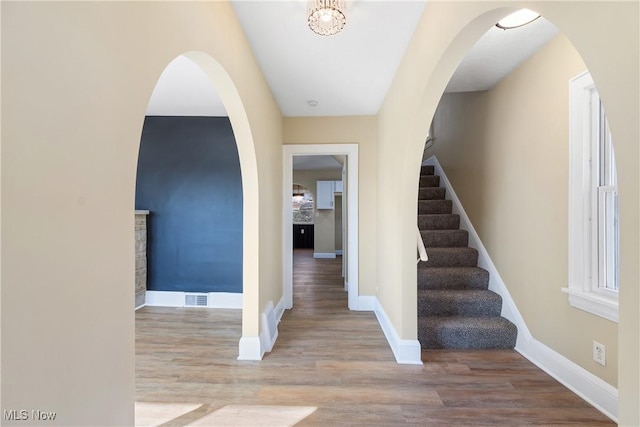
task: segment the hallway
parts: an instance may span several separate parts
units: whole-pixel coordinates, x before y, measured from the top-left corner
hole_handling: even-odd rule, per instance
[[[501,425],[540,424],[613,425],[608,419],[514,351],[431,351],[423,353],[424,366],[397,365],[373,312],[348,312],[347,295],[341,283],[341,259],[313,259],[311,250],[296,250],[294,254],[294,309],[285,312],[279,327],[279,336],[273,350],[260,362],[236,361],[240,333],[240,310],[220,310],[146,307],[136,311],[136,425],[294,425],[305,426],[362,425],[434,425]]]

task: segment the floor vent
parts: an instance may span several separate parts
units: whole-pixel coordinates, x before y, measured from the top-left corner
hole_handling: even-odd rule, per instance
[[[185,307],[208,307],[208,294],[185,294]]]

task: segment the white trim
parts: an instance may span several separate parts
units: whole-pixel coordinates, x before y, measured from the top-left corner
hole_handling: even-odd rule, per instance
[[[237,360],[262,360],[264,353],[262,349],[261,341],[261,337],[250,337],[242,336],[239,341],[239,355]]]
[[[209,301],[208,307],[211,308],[239,309],[242,309],[243,299],[243,294],[239,293],[213,292],[208,293],[209,297]]]
[[[398,364],[407,364],[422,365],[421,354],[421,346],[418,340],[404,340],[400,338],[398,334],[383,308],[376,297],[372,297],[375,299],[375,306],[374,311],[383,332],[390,346],[396,360]]]
[[[569,190],[568,223],[569,227],[568,244],[568,266],[569,274],[567,287],[561,290],[569,295],[568,299],[571,306],[618,323],[618,292],[599,289],[599,245],[602,243],[598,237],[598,201],[597,192],[592,191],[596,186],[591,165],[598,157],[600,130],[600,99],[592,77],[589,72],[585,71],[569,80]],[[592,120],[593,116],[597,116],[597,120]]]
[[[147,290],[145,297],[145,306],[175,307],[185,307],[185,294],[188,292],[176,291],[151,291]],[[239,309],[242,309],[242,293],[211,292],[206,294],[208,295],[208,304],[206,308]]]
[[[274,306],[272,301],[269,301],[265,309],[261,315],[261,326],[262,330],[260,336],[261,347],[263,350],[263,354],[272,350],[278,336],[278,332],[276,316]]]
[[[342,256],[343,254],[343,250],[335,250],[335,254],[338,256]]]
[[[618,390],[595,375],[533,338],[529,337],[528,339],[520,342],[516,350],[529,360],[615,422],[617,422],[618,406]]]
[[[434,166],[435,171],[441,178],[440,182],[446,189],[446,197],[453,201],[453,212],[460,215],[460,227],[469,232],[469,245],[479,251],[478,266],[489,271],[490,277],[489,289],[501,295],[503,302],[501,315],[515,324],[518,329],[517,340],[515,350],[595,407],[616,422],[618,393],[616,389],[578,365],[533,338],[490,257],[479,238],[451,185],[436,157],[432,156],[421,164]]]
[[[346,181],[347,191],[347,219],[348,229],[346,239],[347,254],[348,288],[348,308],[355,311],[358,307],[359,261],[358,221],[359,214],[358,148],[358,144],[297,144],[295,145],[283,145],[283,183],[282,192],[283,222],[282,247],[283,269],[283,294],[285,298],[285,308],[293,308],[292,252],[293,240],[292,232],[291,191],[293,183],[293,156],[300,155],[346,155],[347,177]]]
[[[358,299],[358,306],[357,311],[375,311],[376,301],[377,300],[376,296],[359,296]]]
[[[145,298],[145,304],[148,306],[173,307],[184,307],[185,296],[185,292],[161,291],[151,291],[147,290]]]
[[[136,307],[135,306],[135,311],[136,311],[146,306],[146,304],[142,304],[140,305]]]
[[[285,309],[285,301],[284,294],[279,301],[275,308],[275,315],[278,322],[280,322],[284,313]]]
[[[322,259],[334,259],[336,258],[336,254],[334,253],[320,253],[315,252],[314,251],[313,258]]]
[[[149,215],[149,210],[135,210],[135,215]]]
[[[618,301],[605,297],[601,296],[596,292],[587,292],[577,289],[564,287],[560,289],[569,295],[569,302],[571,306],[604,318],[617,323],[619,320],[619,306]]]

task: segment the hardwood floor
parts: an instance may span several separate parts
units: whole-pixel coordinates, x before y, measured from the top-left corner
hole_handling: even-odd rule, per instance
[[[340,275],[340,259],[313,259],[309,250],[297,250],[294,255],[294,308],[285,313],[279,327],[279,337],[272,351],[259,362],[236,361],[241,331],[241,314],[239,310],[179,309],[146,307],[136,311],[136,424],[174,426],[188,425],[283,425],[314,426],[353,425],[418,426],[485,425],[547,425],[570,424],[582,426],[613,425],[606,417],[514,351],[423,351],[424,366],[397,365],[373,313],[349,311]]]

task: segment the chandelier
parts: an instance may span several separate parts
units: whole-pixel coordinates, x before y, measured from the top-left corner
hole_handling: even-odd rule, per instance
[[[327,36],[336,34],[342,30],[346,23],[346,17],[344,11],[343,0],[310,0],[308,10],[308,24],[311,30],[320,35]]]

